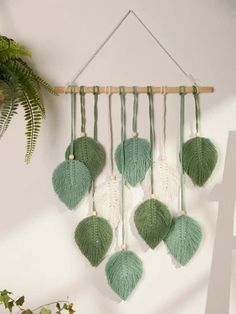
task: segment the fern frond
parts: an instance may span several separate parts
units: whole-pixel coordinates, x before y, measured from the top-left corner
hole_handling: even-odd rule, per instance
[[[3,98],[3,104],[0,115],[0,139],[6,131],[12,118],[16,113],[17,115],[17,109],[18,105],[15,101],[15,98],[13,93],[11,90],[10,86],[3,82],[0,82],[0,91],[2,92]]]
[[[12,39],[10,39],[4,36],[0,36],[0,62],[4,62],[2,63],[9,61],[9,60],[21,57],[27,57],[31,56],[31,54],[29,50],[27,48],[20,44],[16,42]]]
[[[34,99],[30,99],[27,94],[23,91],[23,97],[17,101],[22,105],[24,109],[25,115],[24,115],[26,123],[26,133],[25,131],[27,144],[26,145],[26,152],[25,159],[26,163],[29,163],[32,155],[35,149],[36,144],[37,140],[40,130],[41,125],[42,115],[37,105],[36,103],[35,105]]]
[[[22,67],[22,72],[23,70],[25,74],[25,75],[29,76],[33,79],[41,86],[44,88],[50,93],[54,95],[57,95],[54,90],[54,89],[48,82],[41,78],[38,74],[34,72],[30,66],[24,61],[22,59],[18,58],[16,61],[21,64],[24,68],[24,71],[23,68]]]

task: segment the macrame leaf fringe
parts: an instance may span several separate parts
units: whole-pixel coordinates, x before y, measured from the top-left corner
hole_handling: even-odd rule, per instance
[[[194,184],[198,186],[203,186],[207,181],[211,175],[216,165],[218,157],[217,151],[213,143],[207,138],[197,136],[197,137],[191,139],[184,143],[183,148],[183,159],[182,163],[184,171],[188,174]]]
[[[117,167],[120,173],[122,173],[122,168],[124,167],[124,178],[131,186],[135,186],[144,179],[147,171],[151,165],[151,150],[150,143],[145,139],[137,137],[133,137],[124,141],[124,150],[125,150],[124,154],[125,158],[123,158],[123,144],[121,143],[117,148],[115,154],[115,158]],[[125,159],[125,165],[122,164]]]
[[[153,175],[155,179],[154,182],[154,190],[158,196],[158,199],[162,202],[166,204],[170,204],[178,197],[179,189],[179,173],[176,167],[171,163],[169,161],[166,157],[159,157],[157,161],[155,162],[154,163]],[[148,177],[147,175],[147,187],[150,191],[151,186],[150,181],[150,173]]]
[[[76,160],[69,160],[61,163],[57,166],[53,173],[52,180],[53,187],[59,198],[69,209],[75,208],[82,199],[88,190],[91,183],[91,179],[89,171],[85,165],[81,162]]]
[[[126,300],[132,292],[141,278],[143,273],[143,267],[142,262],[138,256],[134,253],[130,251],[123,250],[112,255],[109,259],[106,265],[106,275],[108,282],[110,286],[116,294],[120,296],[121,299]]]
[[[101,185],[96,189],[94,197],[96,205],[99,211],[99,215],[107,219],[111,223],[114,228],[117,228],[120,221],[120,214],[121,202],[120,198],[121,192],[121,181],[115,177],[111,177],[106,180],[106,182]],[[125,187],[124,195],[125,197],[125,207],[126,211],[131,208],[132,204],[132,194],[129,188]]]
[[[156,199],[149,199],[139,205],[135,212],[134,219],[135,224],[138,231],[143,240],[148,244],[150,248],[154,249],[163,239],[167,234],[170,228],[171,224],[171,219],[172,221],[171,215],[166,205]]]
[[[84,137],[77,138],[77,139],[73,141],[73,150],[75,158],[75,159],[80,161],[84,163],[89,170],[91,176],[93,180],[101,173],[105,165],[106,159],[106,155],[104,147],[98,142],[92,138],[84,136]],[[69,145],[66,151],[65,155],[66,159],[69,159],[70,151],[70,145]]]
[[[82,220],[78,225],[75,232],[75,239],[76,243],[81,251],[89,261],[92,266],[98,266],[103,259],[107,252],[112,242],[113,232],[112,234],[112,229],[110,225],[107,220],[101,217],[95,216],[91,216]]]
[[[183,215],[172,220],[172,224],[169,232],[167,236],[164,240],[168,248],[171,255],[183,266],[189,262],[196,252],[200,244],[202,237],[202,233],[201,228],[197,221],[190,217]]]

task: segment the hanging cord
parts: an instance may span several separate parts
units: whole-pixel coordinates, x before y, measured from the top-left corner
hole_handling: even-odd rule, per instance
[[[94,102],[94,131],[93,129],[94,135],[94,140],[97,141],[98,131],[97,131],[98,113],[98,106],[97,108],[98,102],[99,88],[98,86],[94,86],[93,88]],[[95,203],[94,194],[95,196],[95,179],[93,179],[92,184],[92,214],[96,216],[97,214]]]
[[[122,228],[122,250],[125,250],[126,248],[125,229],[125,210],[124,191],[125,181],[124,177],[125,161],[125,147],[124,142],[126,137],[125,130],[126,121],[125,104],[125,90],[123,86],[119,88],[119,89],[121,104],[121,133],[122,153],[122,173],[121,192],[121,204]]]
[[[167,104],[166,99],[167,101],[167,96],[166,87],[161,87],[161,93],[163,96],[163,109],[162,126],[162,138],[161,142],[160,155],[161,159],[165,159],[166,157],[166,128],[167,108]]]
[[[110,153],[110,157],[109,155],[110,161],[110,171],[109,175],[110,175],[112,179],[114,176],[114,166],[113,155],[114,147],[113,130],[112,113],[112,95],[110,91],[111,90],[109,86],[108,89],[109,89],[108,91],[106,86],[106,93],[108,96],[108,131],[109,137]]]
[[[198,87],[194,85],[193,86],[193,92],[195,103],[195,111],[196,127],[196,136],[200,136],[199,128],[200,126],[200,98],[198,90]]]
[[[181,213],[182,215],[186,215],[185,201],[184,192],[184,178],[183,159],[183,150],[184,138],[184,134],[185,114],[185,88],[184,86],[180,86],[179,91],[181,103],[180,101],[180,164],[181,168],[180,179],[180,205]]]
[[[70,149],[69,160],[73,160],[74,158],[74,146],[73,142],[75,138],[75,133],[76,115],[76,94],[74,86],[71,86],[71,136]]]
[[[84,86],[80,86],[80,97],[81,113],[81,137],[86,136],[86,121],[85,104],[85,95]]]
[[[133,115],[132,126],[133,136],[136,137],[138,136],[137,125],[138,108],[138,94],[136,86],[134,86],[133,89],[134,100],[133,105]]]
[[[149,113],[150,131],[150,136],[151,154],[151,173],[150,177],[151,183],[151,196],[153,199],[154,195],[154,183],[153,164],[153,153],[155,142],[154,122],[154,115],[153,96],[153,91],[151,86],[147,86],[147,91],[149,102]]]
[[[75,82],[79,77],[85,70],[89,65],[92,62],[102,49],[113,36],[130,14],[134,14],[133,15],[144,28],[151,36],[159,47],[165,52],[165,53],[179,69],[187,78],[187,79],[191,81],[191,85],[192,84],[196,85],[196,80],[191,74],[186,72],[180,64],[171,54],[160,41],[153,33],[150,29],[139,17],[133,10],[129,10],[114,28],[105,39],[99,46],[92,55],[85,63],[78,72],[72,81]]]

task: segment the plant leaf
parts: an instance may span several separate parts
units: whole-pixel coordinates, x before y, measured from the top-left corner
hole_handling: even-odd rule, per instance
[[[124,177],[128,183],[132,186],[136,186],[140,182],[143,180],[147,172],[151,165],[151,147],[149,142],[145,139],[137,137],[133,137],[124,141],[124,143],[119,144],[116,150],[115,155],[116,164],[118,169],[121,174],[124,167]],[[123,146],[124,148],[124,155],[123,152]],[[123,165],[123,161],[126,163]]]
[[[75,160],[69,160],[61,163],[57,166],[53,173],[52,179],[53,187],[59,198],[69,209],[75,208],[82,199],[88,190],[91,182],[91,178],[88,170],[86,166],[82,162]]]
[[[85,136],[74,140],[73,145],[73,152],[76,160],[78,160],[82,162],[86,165],[90,172],[91,176],[93,180],[101,173],[105,165],[106,159],[106,155],[104,147],[98,142],[92,138]],[[66,151],[65,155],[66,159],[68,159],[70,154],[70,145],[69,145]]]
[[[41,309],[39,314],[52,314],[52,311],[49,309],[43,308]]]
[[[15,303],[17,304],[15,305],[22,306],[24,304],[25,298],[26,297],[22,296],[21,297],[17,299]]]
[[[0,62],[4,62],[2,63],[9,61],[9,60],[21,57],[27,57],[31,56],[31,54],[29,50],[22,45],[16,42],[12,39],[10,39],[4,36],[0,36]]]
[[[167,234],[170,228],[171,224],[171,219],[172,221],[171,215],[166,205],[159,201],[155,199],[149,199],[139,205],[135,212],[134,219],[135,224],[138,231],[140,235],[147,244],[153,249],[154,249]]]
[[[201,228],[197,221],[190,217],[183,215],[173,219],[171,228],[168,234],[164,240],[169,250],[171,255],[183,266],[187,264],[196,252],[201,242],[202,236]]]
[[[98,266],[106,254],[112,242],[112,229],[110,225],[107,220],[101,217],[94,216],[90,216],[82,220],[78,225],[75,232],[75,239],[76,243],[81,251],[89,261],[92,266]]]
[[[211,175],[216,165],[218,157],[216,149],[214,145],[209,139],[202,137],[196,137],[191,139],[184,143],[183,148],[183,159],[182,163],[184,171],[188,174],[194,184],[198,186],[203,186]]]
[[[142,262],[138,256],[134,253],[130,251],[124,251],[126,250],[115,253],[111,256],[108,261],[106,265],[106,276],[109,284],[115,293],[119,295],[121,299],[126,300],[132,292],[138,283],[142,276],[143,272],[143,267]]]

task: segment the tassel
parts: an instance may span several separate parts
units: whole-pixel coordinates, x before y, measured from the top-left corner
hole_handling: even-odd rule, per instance
[[[147,172],[151,165],[151,148],[150,144],[146,139],[138,137],[137,126],[138,101],[138,96],[135,86],[133,92],[134,96],[133,113],[133,134],[134,134],[133,138],[128,139],[121,143],[117,148],[115,154],[115,158],[117,167],[120,173],[124,170],[124,178],[131,186],[135,186],[139,183],[144,179]],[[123,160],[125,160],[125,165],[123,165]],[[124,158],[122,157],[124,153]]]
[[[81,162],[77,160],[74,160],[73,142],[75,135],[75,120],[76,98],[76,93],[71,92],[71,143],[69,149],[69,160],[63,162],[57,166],[53,173],[52,180],[53,187],[59,198],[69,209],[75,208],[82,199],[87,192],[91,184],[91,179],[89,171],[85,165]]]
[[[122,300],[127,300],[127,299],[137,285],[141,278],[143,273],[143,267],[142,262],[136,254],[131,251],[122,250],[122,251],[114,253],[109,259],[107,263],[105,268],[107,280],[109,284],[115,293],[119,295]]]
[[[201,187],[205,184],[212,174],[217,162],[218,156],[217,151],[214,145],[208,138],[200,137],[199,134],[200,110],[200,103],[198,91],[196,86],[193,86],[193,91],[195,103],[196,128],[196,137],[189,140],[183,144],[183,150],[182,163],[183,169],[188,175],[191,179],[194,184]]]
[[[185,207],[184,192],[184,175],[183,162],[181,165],[180,198],[181,216],[173,219],[172,224],[170,230],[168,234],[164,240],[170,253],[177,261],[180,265],[185,266],[189,262],[196,252],[200,244],[202,237],[202,233],[201,228],[197,221],[192,218],[188,217]],[[184,132],[184,128],[185,94],[185,87],[180,87],[181,104],[180,105],[180,162],[182,161],[183,155]]]

